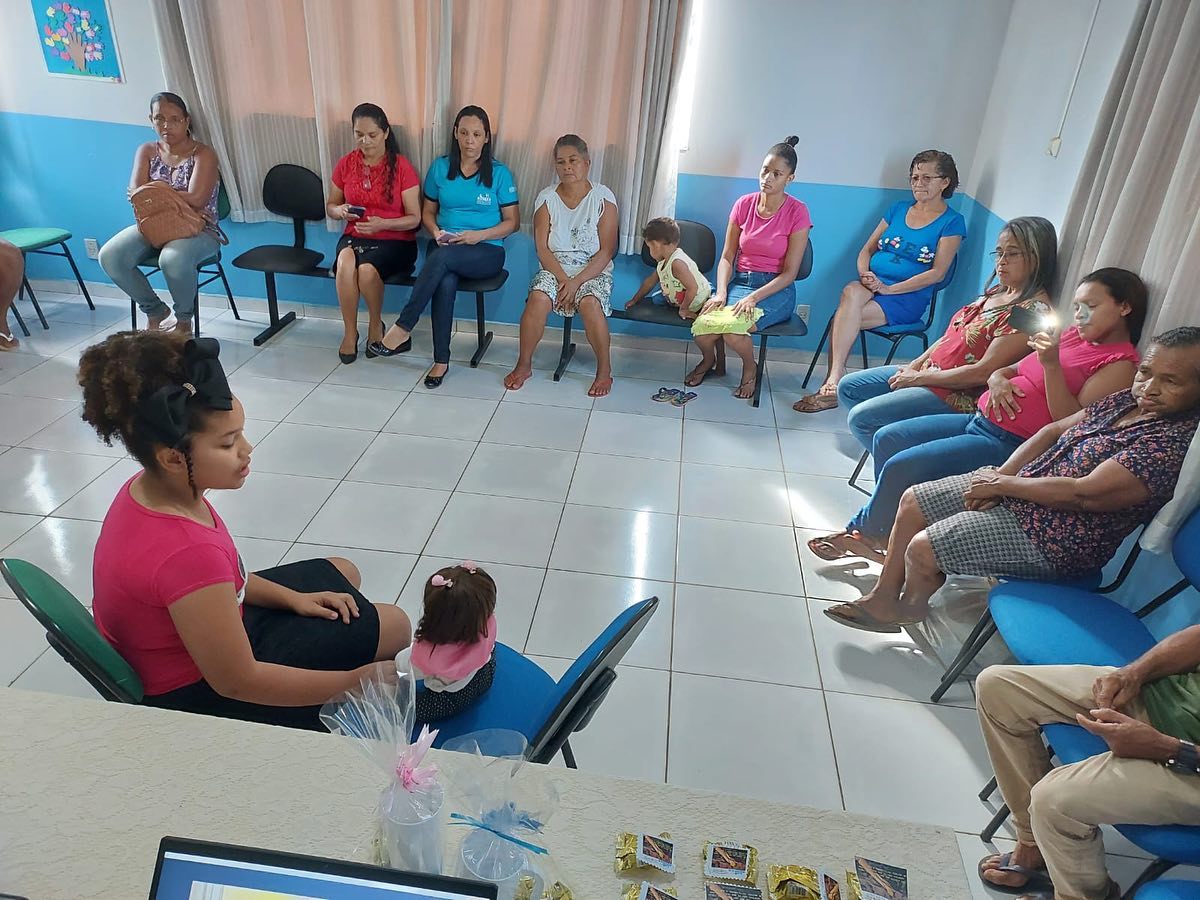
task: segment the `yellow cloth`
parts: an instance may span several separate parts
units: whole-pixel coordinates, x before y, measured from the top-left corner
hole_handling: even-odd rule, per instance
[[[763,310],[756,308],[752,310],[749,316],[742,316],[734,315],[734,306],[727,306],[699,316],[692,325],[692,335],[717,334],[747,334],[751,328],[763,314]]]

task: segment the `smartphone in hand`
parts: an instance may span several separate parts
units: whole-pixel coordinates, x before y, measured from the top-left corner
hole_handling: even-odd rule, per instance
[[[1025,307],[1017,306],[1012,309],[1009,314],[1009,324],[1016,330],[1027,335],[1033,336],[1041,332],[1050,332],[1056,324],[1054,317],[1033,311]]]
[[[347,212],[359,218],[365,217],[366,209],[364,206],[348,205],[347,208]]]
[[[448,244],[455,243],[459,235],[456,233],[452,233],[443,231],[438,235],[437,242],[440,244]]]

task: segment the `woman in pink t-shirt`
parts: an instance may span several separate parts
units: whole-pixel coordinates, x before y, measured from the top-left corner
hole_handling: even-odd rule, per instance
[[[244,410],[228,388],[215,339],[188,340],[155,332],[118,333],[82,353],[78,376],[83,392],[83,417],[108,444],[117,438],[144,469],[121,487],[105,518],[93,559],[93,614],[99,631],[134,669],[142,681],[147,705],[317,730],[320,705],[369,677],[395,678],[394,656],[410,644],[411,628],[405,612],[391,604],[372,605],[358,590],[361,580],[357,568],[346,558],[312,559],[248,574],[225,524],[203,495],[209,489],[239,489],[248,477],[251,447],[243,432]]]
[[[799,138],[792,136],[769,149],[759,174],[760,191],[738,198],[731,211],[722,255],[718,263],[716,285],[712,298],[702,307],[692,330],[703,358],[684,380],[688,386],[699,386],[715,366],[717,341],[721,339],[743,359],[741,382],[733,394],[741,399],[754,396],[756,373],[751,333],[787,320],[793,315],[796,297],[794,283],[805,253],[812,222],[806,205],[785,192],[795,177],[797,158],[794,148]],[[733,314],[717,312],[728,305]]]

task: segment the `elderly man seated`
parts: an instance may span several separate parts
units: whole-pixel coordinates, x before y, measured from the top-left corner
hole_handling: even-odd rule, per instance
[[[1018,842],[1012,853],[986,857],[979,866],[981,880],[1009,893],[1029,890],[1025,897],[1064,900],[1116,900],[1121,894],[1107,874],[1099,824],[1200,824],[1200,762],[1195,744],[1200,736],[1200,627],[1194,625],[1162,641],[1137,660],[1121,668],[1085,666],[997,666],[986,669],[976,681],[980,721],[999,788],[1011,811]],[[1076,723],[1105,740],[1111,751],[1053,770],[1038,726],[1051,723]]]
[[[889,633],[927,618],[929,598],[949,574],[1067,580],[1100,569],[1135,528],[1149,521],[1173,493],[1189,445],[1200,421],[1200,327],[1180,327],[1158,336],[1147,349],[1130,390],[1112,394],[1069,417],[1045,427],[1017,449],[1004,465],[914,486],[905,492],[890,538],[882,573],[873,589],[860,600],[826,609],[825,614],[842,624],[862,630]]]

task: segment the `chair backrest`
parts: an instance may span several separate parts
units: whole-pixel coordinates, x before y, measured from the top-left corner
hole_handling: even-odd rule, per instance
[[[798,281],[807,279],[811,273],[813,264],[813,246],[811,238],[806,243],[805,253],[803,257],[795,280]]]
[[[529,744],[528,758],[535,762],[548,762],[561,748],[571,733],[585,726],[599,706],[616,676],[616,667],[645,627],[659,604],[658,597],[652,597],[627,608],[593,641],[558,682],[557,689],[547,702],[544,723]]]
[[[90,613],[71,593],[51,576],[32,563],[17,559],[0,559],[0,573],[21,602],[47,631],[47,640],[105,699],[129,703],[140,703],[144,696],[143,686],[137,674],[100,633]]]
[[[304,247],[304,221],[321,221],[326,216],[324,189],[320,178],[317,174],[302,166],[291,164],[278,164],[268,171],[263,184],[263,201],[267,209],[273,213],[292,219],[294,228],[294,245],[298,248]]]
[[[946,274],[942,281],[935,285],[932,292],[925,319],[925,329],[927,331],[932,326],[936,311],[937,300],[939,295],[952,281],[955,275],[958,263],[959,255],[956,253]]]
[[[220,180],[217,201],[217,210],[218,220],[224,220],[231,214],[231,205],[225,187],[224,182]]]
[[[713,269],[717,256],[715,235],[706,225],[692,220],[678,219],[677,223],[680,229],[680,246],[695,263],[700,272],[707,273]],[[648,247],[643,243],[641,253],[641,258],[644,264],[653,268],[658,264],[650,255]]]
[[[1187,517],[1174,536],[1172,545],[1174,562],[1193,587],[1200,587],[1200,506]]]

